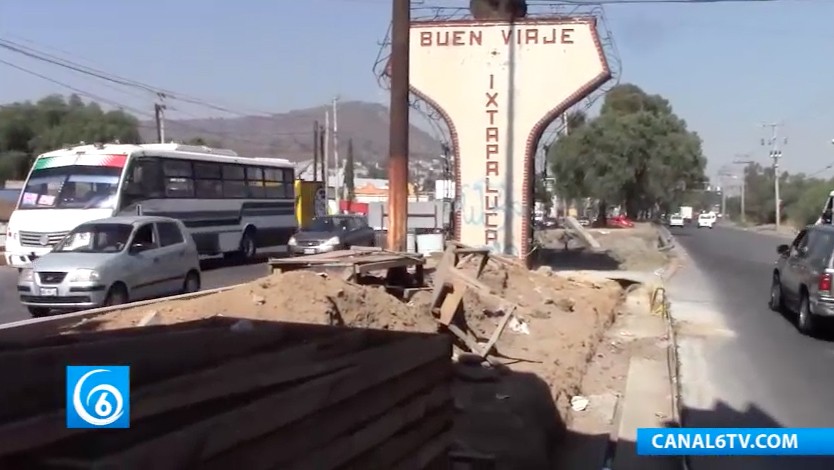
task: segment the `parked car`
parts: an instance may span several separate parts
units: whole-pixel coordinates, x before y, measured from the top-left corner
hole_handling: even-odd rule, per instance
[[[147,216],[119,216],[84,223],[71,231],[47,254],[34,260],[32,267],[21,269],[17,286],[21,302],[34,317],[47,316],[52,310],[83,309],[122,304],[132,301],[179,293],[197,292],[200,288],[201,276],[197,247],[183,223],[175,219]]]
[[[613,228],[630,228],[634,227],[634,223],[631,219],[624,215],[616,215],[618,216],[608,217],[607,222],[608,227]]]
[[[357,215],[332,215],[314,218],[308,227],[302,228],[289,240],[290,255],[301,255],[323,253],[341,249],[346,249],[352,246],[375,246],[376,238],[374,229],[369,226],[365,216]]]
[[[671,227],[685,227],[685,221],[682,215],[678,214],[674,214],[669,217],[669,220],[668,225]]]
[[[769,305],[775,311],[787,311],[795,313],[797,317],[797,328],[806,335],[815,332],[819,317],[834,317],[834,291],[832,287],[834,248],[834,225],[815,225],[802,230],[790,245],[784,244],[778,246],[778,258],[773,269]]]

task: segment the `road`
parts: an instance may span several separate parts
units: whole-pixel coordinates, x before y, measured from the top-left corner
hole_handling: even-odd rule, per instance
[[[203,289],[211,289],[250,281],[259,277],[266,275],[268,271],[265,263],[261,262],[250,264],[237,265],[215,260],[208,260],[203,262],[203,274],[202,285]],[[19,302],[16,288],[17,270],[3,265],[0,269],[0,306],[0,324],[31,318],[28,312]]]
[[[679,351],[687,425],[691,427],[834,427],[834,407],[831,403],[834,386],[834,343],[831,338],[816,339],[799,334],[790,319],[770,310],[767,304],[771,276],[777,245],[791,241],[784,237],[729,228],[717,227],[712,230],[689,228],[671,230],[679,245],[685,248],[690,259],[669,284],[673,318],[682,321],[684,333],[681,337]],[[784,458],[746,458],[694,459],[695,470],[742,468],[754,470],[783,468],[787,465],[801,465],[804,470],[834,468],[834,458],[785,459]]]

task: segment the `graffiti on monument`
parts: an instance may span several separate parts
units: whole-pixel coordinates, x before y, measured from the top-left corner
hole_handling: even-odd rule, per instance
[[[411,84],[414,91],[440,111],[448,122],[455,140],[456,162],[460,199],[458,236],[461,242],[472,245],[493,247],[497,251],[517,255],[527,249],[531,208],[532,178],[528,174],[534,141],[557,112],[585,97],[611,76],[597,38],[595,21],[590,18],[536,19],[512,23],[467,21],[437,22],[413,22],[411,33]]]

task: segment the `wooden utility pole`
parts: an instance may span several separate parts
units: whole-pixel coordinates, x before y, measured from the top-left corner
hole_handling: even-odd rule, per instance
[[[390,101],[389,156],[388,174],[389,180],[387,249],[395,251],[405,251],[408,213],[409,104],[410,4],[410,0],[392,0],[392,46],[390,62],[391,86]]]

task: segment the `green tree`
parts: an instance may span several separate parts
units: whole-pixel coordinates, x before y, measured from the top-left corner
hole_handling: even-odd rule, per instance
[[[0,179],[16,178],[21,179],[25,177],[34,159],[38,154],[82,142],[105,142],[140,143],[137,118],[120,110],[106,112],[95,102],[85,103],[75,94],[67,98],[57,95],[52,95],[35,102],[20,102],[0,106]]]
[[[801,173],[793,174],[782,171],[779,176],[782,223],[787,223],[799,226],[815,222],[819,216],[830,191],[834,190],[834,180],[811,177]],[[775,210],[774,173],[773,168],[756,163],[744,167],[745,214],[745,221],[755,224],[775,224]],[[728,213],[734,218],[739,219],[741,207],[739,195],[727,199]]]
[[[347,154],[344,175],[344,182],[346,194],[346,200],[351,201],[355,201],[355,167],[353,139],[348,140]]]
[[[704,173],[706,161],[702,153],[700,137],[688,130],[685,121],[676,116],[667,100],[658,95],[649,95],[635,85],[627,84],[615,87],[608,93],[598,116],[588,120],[575,118],[575,125],[550,147],[548,158],[560,193],[569,198],[592,197],[598,200],[599,217],[603,219],[610,205],[622,205],[630,217],[636,218],[656,208],[667,210],[679,203],[688,190],[703,188],[706,180]]]

